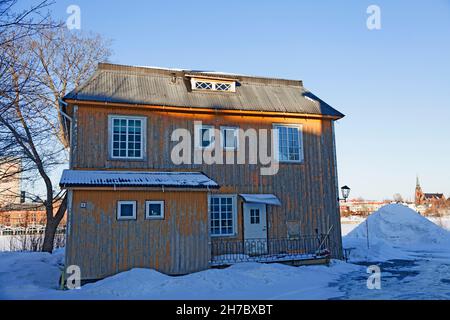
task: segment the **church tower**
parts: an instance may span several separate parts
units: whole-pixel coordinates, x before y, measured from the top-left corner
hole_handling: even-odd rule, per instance
[[[424,196],[423,192],[420,185],[419,178],[417,175],[416,180],[415,197],[415,205],[419,205],[423,204]]]

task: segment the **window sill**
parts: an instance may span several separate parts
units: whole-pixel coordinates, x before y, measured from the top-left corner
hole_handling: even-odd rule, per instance
[[[210,237],[213,238],[233,238],[237,237],[237,234],[224,235],[210,234]]]
[[[134,162],[144,162],[148,159],[144,158],[116,158],[108,157],[108,161],[114,161],[121,162],[119,161]]]

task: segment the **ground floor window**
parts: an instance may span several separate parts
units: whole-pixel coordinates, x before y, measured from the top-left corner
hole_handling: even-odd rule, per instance
[[[232,195],[214,195],[210,197],[209,205],[210,223],[210,231],[212,236],[228,236],[236,234],[236,196]]]
[[[120,220],[131,220],[136,219],[136,201],[118,201],[117,206],[117,219]]]

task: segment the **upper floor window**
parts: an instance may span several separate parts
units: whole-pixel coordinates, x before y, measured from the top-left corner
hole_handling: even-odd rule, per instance
[[[145,135],[146,121],[145,117],[119,116],[109,116],[110,120],[109,124],[110,128],[110,154],[113,159],[144,159]]]
[[[303,152],[302,131],[302,127],[299,125],[274,125],[274,127],[278,132],[278,152],[277,156],[279,162],[303,162]]]
[[[236,127],[221,127],[221,139],[222,147],[226,150],[237,150],[238,146],[238,135],[239,129]]]
[[[229,92],[235,92],[236,86],[234,81],[229,80],[211,79],[191,78],[191,83],[193,91],[194,90],[214,91]]]
[[[198,138],[196,138],[197,142],[197,147],[201,149],[206,149],[213,148],[214,144],[214,126],[202,125],[197,127],[197,133],[196,133]]]

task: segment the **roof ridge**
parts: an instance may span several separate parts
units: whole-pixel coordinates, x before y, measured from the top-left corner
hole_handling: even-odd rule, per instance
[[[141,72],[145,74],[165,74],[170,75],[177,74],[181,76],[199,76],[203,75],[207,76],[213,76],[240,80],[243,79],[270,80],[289,83],[298,86],[303,87],[303,80],[290,79],[274,77],[260,76],[240,74],[221,72],[202,70],[197,70],[177,68],[170,68],[151,66],[137,66],[129,65],[117,64],[106,62],[99,62],[98,65],[97,70],[114,71],[122,71]]]

